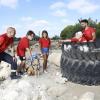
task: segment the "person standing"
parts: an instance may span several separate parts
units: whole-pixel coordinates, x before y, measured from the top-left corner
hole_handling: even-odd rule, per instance
[[[40,48],[41,52],[43,55],[43,61],[44,59],[43,64],[43,72],[47,73],[47,62],[49,54],[49,51],[51,43],[50,38],[48,36],[48,32],[45,30],[42,31],[42,36],[39,40]]]

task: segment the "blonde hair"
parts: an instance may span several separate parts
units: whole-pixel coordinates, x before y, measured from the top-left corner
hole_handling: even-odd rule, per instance
[[[12,30],[14,31],[14,34],[16,34],[16,29],[13,27],[9,27],[8,26],[7,31]]]

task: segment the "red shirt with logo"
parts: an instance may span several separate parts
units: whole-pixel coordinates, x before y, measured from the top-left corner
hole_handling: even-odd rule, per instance
[[[27,37],[23,37],[23,39],[22,37],[18,44],[17,49],[17,55],[21,57],[24,57],[25,56],[26,48],[29,48],[29,39]]]
[[[83,35],[86,39],[88,41],[93,40],[92,32],[93,33],[97,32],[96,31],[94,28],[90,27],[89,27],[85,30],[83,30]]]
[[[41,46],[41,48],[49,48],[51,44],[51,42],[49,38],[41,38],[40,37],[39,42]]]
[[[2,35],[0,35],[0,53],[4,52],[8,47],[9,45],[13,44],[14,40],[13,37],[9,38],[6,33]]]

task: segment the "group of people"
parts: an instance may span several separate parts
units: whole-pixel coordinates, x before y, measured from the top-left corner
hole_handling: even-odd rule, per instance
[[[16,79],[20,78],[22,73],[23,73],[21,69],[24,68],[25,68],[26,64],[25,66],[26,58],[26,52],[28,52],[30,57],[32,56],[32,52],[30,48],[30,41],[35,37],[35,33],[31,30],[28,31],[25,37],[22,37],[19,41],[17,45],[17,49],[15,49],[14,42],[14,38],[16,34],[16,29],[12,27],[9,27],[7,30],[7,32],[1,35],[0,36],[0,61],[4,61],[10,64],[11,64],[11,76],[10,74],[11,79]],[[40,49],[43,56],[44,61],[43,64],[43,72],[47,73],[47,61],[49,53],[49,49],[51,44],[50,38],[48,37],[48,33],[45,29],[43,32],[42,30],[42,37],[39,39]],[[9,54],[5,52],[6,48],[7,50],[9,46],[10,47],[12,48],[12,55]],[[16,55],[16,52],[21,62],[19,67],[17,64],[16,59],[15,53]]]
[[[11,79],[16,79],[20,77],[19,74],[20,73],[21,75],[22,71],[21,73],[21,68],[23,68],[27,65],[25,65],[26,57],[25,53],[28,52],[30,57],[32,56],[32,53],[30,47],[29,41],[30,41],[34,38],[35,34],[32,30],[29,30],[26,35],[25,37],[21,38],[17,46],[17,50],[15,50],[14,45],[14,38],[16,34],[16,32],[15,28],[11,27],[10,26],[7,30],[7,32],[1,35],[0,36],[0,61],[4,61],[10,64],[11,64],[11,76],[10,74]],[[85,20],[81,20],[80,23],[83,29],[82,31],[76,33],[74,37],[70,39],[62,40],[60,40],[61,44],[63,42],[76,42],[74,43],[81,42],[91,42],[95,41],[96,37],[96,33],[94,32],[96,32],[94,28],[88,26],[88,20],[84,19]],[[49,51],[51,43],[49,36],[48,38],[48,33],[45,29],[43,32],[42,30],[42,37],[39,39],[40,49],[43,56],[44,61],[43,62],[43,72],[47,73],[47,61],[49,53]],[[13,48],[12,52],[13,50],[13,54],[12,56],[5,52],[5,50],[10,46]],[[17,53],[17,55],[21,61],[21,63],[19,67],[17,67],[17,62],[15,61],[16,57],[15,59],[15,53]],[[15,52],[16,51],[18,52]]]
[[[89,23],[87,19],[84,19],[80,21],[81,27],[82,27],[82,31],[76,32],[74,37],[70,38],[72,39],[60,40],[60,42],[74,42],[76,43],[81,42],[79,43],[86,42],[94,42],[96,38],[96,30],[92,27],[91,27],[88,25]]]

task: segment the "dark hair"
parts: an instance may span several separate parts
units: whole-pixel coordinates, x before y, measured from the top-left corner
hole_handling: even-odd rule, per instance
[[[84,19],[79,22],[82,23],[83,22],[88,24],[88,20],[86,19]]]
[[[27,33],[27,35],[32,35],[32,33],[35,37],[35,33],[33,31],[29,30]]]
[[[48,38],[48,32],[45,30],[43,30],[42,33],[42,38],[43,36],[43,35],[45,32],[47,36],[45,37]]]

